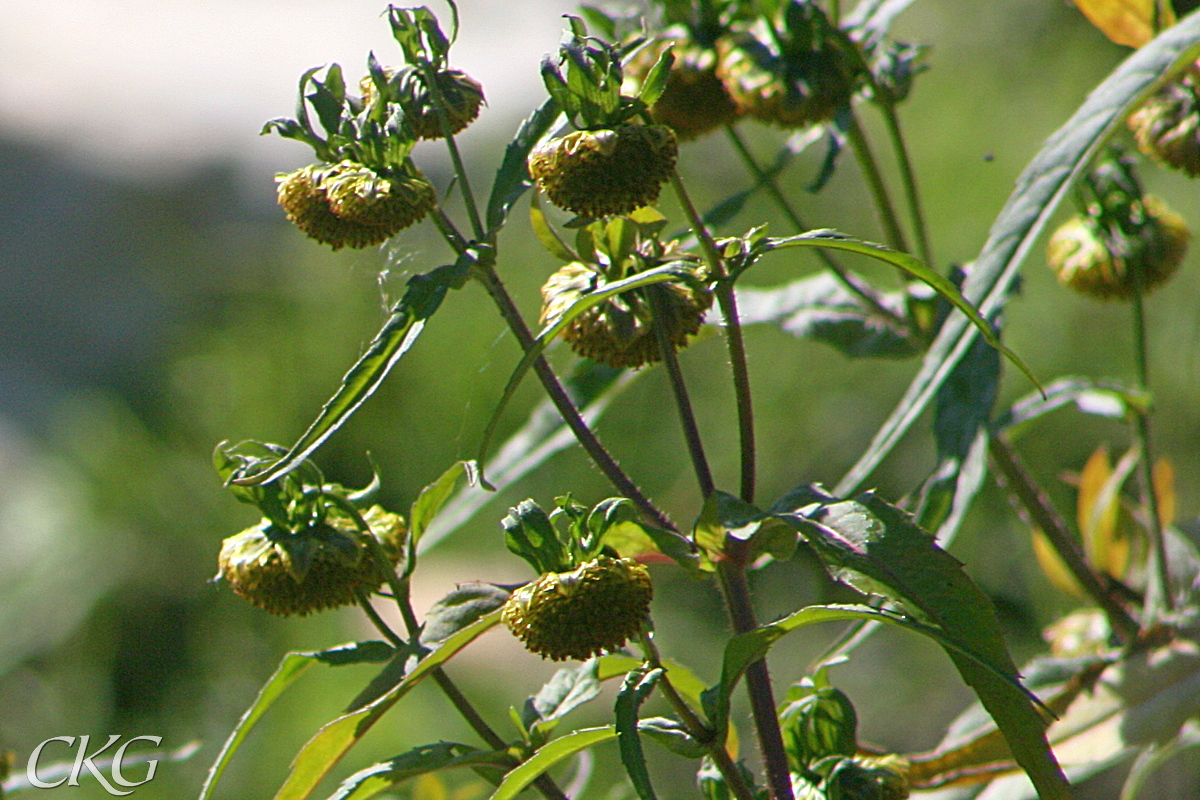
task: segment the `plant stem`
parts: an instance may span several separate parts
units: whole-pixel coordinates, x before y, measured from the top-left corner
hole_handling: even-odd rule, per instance
[[[677,171],[672,170],[670,180],[704,255],[705,260],[716,282],[714,289],[723,318],[725,334],[731,365],[738,416],[741,472],[740,495],[745,502],[753,503],[756,481],[756,454],[752,396],[745,347],[733,285],[728,281],[724,263],[712,237],[691,200]]]
[[[895,103],[881,100],[878,104],[882,111],[894,151],[910,214],[912,230],[916,240],[917,253],[926,266],[935,268],[934,258],[920,199],[917,182],[896,109]]]
[[[372,605],[369,598],[362,590],[357,590],[356,594],[360,605],[369,619],[391,644],[398,649],[407,647],[407,643],[388,626]]]
[[[737,765],[727,751],[723,742],[714,741],[715,733],[696,713],[681,696],[670,681],[668,672],[663,665],[651,633],[644,628],[638,637],[645,658],[652,668],[664,668],[664,673],[658,684],[659,689],[680,718],[689,735],[698,742],[706,746],[708,754],[724,778],[732,794],[739,800],[754,800],[753,789],[747,785]]]
[[[436,79],[436,73],[432,65],[426,64],[422,70],[426,86],[430,93],[457,178],[460,184],[464,202],[476,241],[484,241],[485,232],[465,167],[451,131],[451,126],[446,110],[445,98]]]
[[[1134,431],[1135,443],[1140,445],[1139,476],[1144,504],[1148,512],[1151,549],[1151,567],[1148,578],[1145,605],[1145,617],[1148,622],[1157,619],[1161,610],[1172,610],[1173,604],[1161,513],[1153,481],[1154,456],[1152,447],[1149,414],[1150,410],[1135,412]],[[1144,392],[1149,392],[1149,366],[1143,293],[1136,280],[1132,297],[1135,359],[1139,388]]]
[[[540,356],[534,362],[533,369],[554,405],[581,445],[603,473],[623,495],[632,501],[649,521],[661,528],[678,530],[665,513],[657,508],[624,471],[587,425],[545,358]],[[533,347],[534,339],[510,296],[490,265],[480,265],[473,273],[484,285],[524,352]]]
[[[861,127],[856,115],[850,111],[847,133],[880,216],[888,246],[902,252],[909,252],[905,237],[899,223],[887,188],[864,132]]]
[[[998,434],[990,437],[989,452],[1004,484],[1032,524],[1041,530],[1072,575],[1087,594],[1094,599],[1104,612],[1114,633],[1122,643],[1127,644],[1137,638],[1138,624],[1112,594],[1107,591],[1086,561],[1085,555],[1063,519],[1006,440]]]
[[[847,268],[825,248],[816,248],[816,254],[847,290],[861,299],[874,311],[899,332],[908,332],[908,322],[884,304],[872,287]],[[765,170],[757,161],[734,126],[728,124],[726,131],[735,149],[758,184],[764,186],[775,203],[792,225],[796,233],[802,233],[810,229],[795,210],[788,198],[783,194],[774,175]]]
[[[407,646],[414,652],[419,652],[421,627],[411,605],[408,581],[399,577],[381,545],[353,504],[340,497],[330,496],[331,500],[354,520],[363,539],[367,542],[370,555],[387,575],[387,581],[409,637],[407,643],[391,630],[373,608],[365,595],[360,594],[359,601],[370,620],[396,647]],[[440,666],[430,673],[443,693],[473,730],[494,750],[504,750],[508,745],[486,722]],[[533,783],[546,800],[569,800],[548,774],[542,774]]]
[[[667,371],[678,411],[685,439],[702,495],[706,499],[712,494],[715,488],[711,472],[675,349],[675,345],[665,328],[668,313],[664,306],[663,288],[649,285],[647,292],[652,312],[653,326],[664,365]]]
[[[767,663],[765,658],[750,664],[746,671],[746,684],[759,743],[773,800],[792,800],[793,796],[786,752],[778,722]],[[735,551],[735,547],[745,543],[730,539],[729,559],[717,565],[728,612],[736,635],[756,629],[757,625],[749,594],[743,554]]]

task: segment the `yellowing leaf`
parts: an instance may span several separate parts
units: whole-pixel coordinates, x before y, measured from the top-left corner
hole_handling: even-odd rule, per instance
[[[448,793],[445,784],[439,776],[433,773],[426,773],[417,777],[414,783],[412,796],[414,800],[448,800]]]
[[[1149,41],[1155,34],[1155,21],[1157,0],[1075,0],[1076,4],[1088,19],[1109,38],[1115,43],[1137,48]],[[1160,6],[1163,18],[1159,22],[1159,30],[1174,24],[1175,18],[1168,2]]]
[[[1161,520],[1164,525],[1170,525],[1175,518],[1176,497],[1175,488],[1175,476],[1172,462],[1165,457],[1159,459],[1154,465],[1152,478]]]
[[[1081,471],[1077,503],[1077,523],[1083,542],[1085,552],[1091,564],[1098,566],[1106,562],[1108,546],[1116,526],[1117,502],[1104,502],[1105,487],[1113,472],[1107,447],[1101,445],[1093,453]]]
[[[1036,559],[1043,573],[1056,588],[1083,601],[1088,599],[1086,594],[1076,580],[1042,531],[1035,528],[1032,532],[1032,544]]]

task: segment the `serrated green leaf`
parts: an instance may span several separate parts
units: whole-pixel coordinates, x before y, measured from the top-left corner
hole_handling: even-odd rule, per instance
[[[245,738],[275,701],[289,687],[310,667],[319,661],[335,666],[347,664],[377,662],[389,658],[395,649],[383,642],[370,641],[351,643],[323,651],[311,652],[295,652],[285,655],[276,670],[260,689],[253,703],[242,716],[225,742],[207,776],[198,800],[207,800],[211,798],[222,775]]]
[[[812,506],[802,492],[795,497],[806,506],[789,515],[780,507],[781,518],[794,520],[802,531],[806,521],[813,526],[806,539],[828,566],[867,577],[873,588],[912,609],[940,628],[955,648],[946,650],[965,682],[974,690],[1003,733],[1015,757],[1047,800],[1069,797],[1069,788],[1045,738],[1045,721],[1017,680],[1017,672],[1004,642],[1003,633],[989,599],[971,581],[958,561],[937,546],[932,537],[913,523],[908,516],[868,492],[852,501],[839,501],[831,497]],[[962,654],[973,653],[982,663]]]
[[[439,742],[418,747],[385,761],[373,765],[353,774],[343,781],[328,800],[366,800],[402,782],[423,774],[453,768],[486,766],[507,769],[511,768],[514,760],[511,754],[506,751],[487,752],[462,744],[450,742]]]
[[[1010,437],[1018,436],[1027,424],[1054,410],[1073,403],[1083,412],[1113,418],[1120,418],[1132,412],[1147,411],[1150,402],[1144,391],[1112,381],[1098,381],[1082,377],[1064,377],[1046,386],[1045,395],[1032,394],[1020,399],[1007,411],[996,419],[993,427],[998,431],[1007,431]]]
[[[552,741],[541,748],[530,758],[508,773],[489,800],[512,800],[541,774],[569,756],[603,742],[616,738],[616,731],[613,725],[602,727],[580,729]]]
[[[629,290],[664,282],[691,274],[692,266],[686,262],[671,262],[634,275],[619,281],[604,284],[601,288],[580,297],[556,321],[542,329],[515,369],[494,411],[481,443],[477,461],[483,464],[490,441],[504,409],[533,363],[541,356],[548,344],[576,318],[586,310],[609,298]],[[486,485],[486,477],[481,473],[480,480]]]
[[[424,328],[426,322],[440,306],[448,289],[461,287],[470,266],[469,257],[410,279],[405,293],[363,355],[344,376],[338,389],[322,408],[316,419],[285,455],[269,468],[257,473],[232,479],[234,484],[247,485],[267,483],[293,470],[318,448],[345,423],[378,388],[394,366],[411,347]]]
[[[526,728],[537,731],[548,736],[560,719],[576,708],[596,698],[600,694],[599,661],[593,658],[576,667],[566,667],[559,669],[537,694],[526,701],[522,721]]]
[[[500,621],[500,611],[496,610],[482,617],[442,642],[422,659],[392,690],[363,708],[341,716],[322,727],[304,746],[293,760],[288,777],[275,796],[273,800],[306,800],[325,776],[380,718],[426,676]]]
[[[654,64],[646,74],[637,97],[648,107],[653,106],[665,91],[671,68],[675,60],[672,46],[668,46],[662,51]]]
[[[503,225],[511,208],[532,183],[526,164],[527,158],[536,144],[555,124],[561,114],[560,106],[551,98],[545,101],[530,117],[523,121],[514,138],[506,147],[504,155],[493,182],[486,213],[489,235],[494,235]]]
[[[687,732],[686,727],[676,720],[660,717],[651,717],[640,720],[638,724],[638,731],[673,753],[689,759],[700,759],[709,752],[709,748],[695,739]]]
[[[1018,179],[1017,186],[991,228],[989,235],[963,286],[963,295],[986,318],[1004,303],[1025,258],[1060,203],[1078,177],[1086,172],[1095,154],[1105,145],[1129,113],[1173,74],[1200,56],[1200,14],[1192,14],[1134,53],[1097,87],[1073,116],[1049,138]],[[952,314],[942,325],[913,381],[866,451],[837,486],[834,493],[844,496],[856,490],[910,427],[969,348],[978,332],[962,315]]]
[[[987,343],[1002,353],[1036,385],[1041,386],[1026,364],[999,340],[991,326],[974,306],[966,299],[955,285],[909,254],[893,250],[878,244],[863,241],[832,230],[817,230],[782,239],[767,239],[763,248],[771,250],[797,246],[804,246],[843,250],[869,256],[889,263],[928,285],[963,314],[984,338]]]

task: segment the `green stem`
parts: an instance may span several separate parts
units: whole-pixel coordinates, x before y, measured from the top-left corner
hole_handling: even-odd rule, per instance
[[[640,632],[639,641],[646,661],[651,667],[664,669],[664,673],[658,683],[658,687],[677,714],[691,737],[706,747],[707,752],[726,781],[726,785],[738,800],[754,800],[753,790],[745,781],[741,772],[722,742],[715,741],[715,733],[695,712],[682,697],[670,681],[668,672],[662,663],[660,655],[650,633],[644,629]]]
[[[749,665],[745,674],[747,688],[757,735],[771,793],[773,800],[794,800],[786,752],[777,718],[767,662],[764,658]],[[757,623],[749,595],[743,553],[736,552],[735,547],[745,543],[727,539],[729,546],[728,559],[717,566],[727,609],[736,635],[756,629]]]
[[[816,248],[816,254],[847,290],[858,297],[887,323],[901,334],[910,334],[908,322],[901,316],[885,305],[873,288],[841,263],[834,255],[824,248]],[[745,165],[758,184],[766,188],[773,201],[792,225],[797,234],[810,230],[781,190],[773,174],[764,169],[755,158],[734,126],[729,124],[726,128],[728,136]]]
[[[653,327],[663,362],[668,374],[685,439],[702,495],[706,500],[713,492],[715,487],[699,431],[675,349],[675,345],[665,327],[668,313],[664,306],[664,290],[658,286],[648,286],[647,293],[652,311]]]
[[[920,198],[917,182],[894,102],[880,100],[878,104],[882,111],[893,148],[904,189],[919,257],[930,269],[935,267],[934,257]]]
[[[1152,446],[1149,410],[1136,412],[1134,428],[1135,443],[1140,446],[1139,475],[1144,504],[1148,512],[1151,549],[1151,567],[1148,578],[1145,605],[1145,616],[1148,622],[1157,619],[1163,609],[1170,611],[1173,606],[1163,528],[1164,523],[1153,481],[1154,454]],[[1143,293],[1135,281],[1133,300],[1134,349],[1139,387],[1143,392],[1149,393],[1149,365]]]
[[[581,445],[597,466],[621,493],[635,504],[647,519],[659,527],[670,530],[678,530],[664,512],[657,508],[625,472],[587,425],[545,358],[540,356],[534,361],[533,369],[556,408]],[[473,273],[484,285],[524,351],[528,352],[534,345],[534,339],[510,296],[490,265],[480,265]]]
[[[1121,604],[1101,583],[1099,578],[1087,563],[1085,555],[1066,523],[1024,465],[1017,454],[1003,437],[996,435],[989,440],[989,452],[1003,482],[1030,522],[1041,530],[1079,585],[1103,610],[1115,635],[1124,645],[1134,641],[1138,633],[1138,625]]]
[[[744,340],[733,285],[728,281],[724,263],[712,237],[691,200],[677,171],[672,170],[670,180],[681,205],[690,222],[693,232],[701,246],[705,261],[716,282],[714,289],[723,318],[725,335],[729,354],[736,401],[739,430],[741,474],[740,495],[745,502],[753,503],[756,481],[756,454],[752,396]]]
[[[390,628],[374,608],[367,594],[361,590],[356,590],[356,594],[359,604],[372,623],[396,649],[406,648],[407,643]]]
[[[423,68],[423,75],[437,114],[442,131],[461,190],[464,202],[476,241],[484,241],[485,231],[464,164],[451,131],[451,125],[447,114],[445,98],[436,79],[436,71],[432,65],[426,63]]]
[[[851,111],[847,130],[848,136],[879,214],[888,246],[897,251],[909,252],[904,234],[899,224],[888,190],[864,132],[855,114]]]

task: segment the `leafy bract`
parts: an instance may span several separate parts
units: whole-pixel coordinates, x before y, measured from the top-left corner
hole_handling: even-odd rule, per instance
[[[240,719],[223,746],[208,774],[198,800],[207,800],[211,797],[223,773],[245,738],[278,697],[310,667],[319,662],[334,666],[358,663],[375,663],[385,661],[392,657],[394,648],[384,642],[368,641],[352,643],[318,652],[295,652],[287,654],[271,677],[265,682],[252,704]]]
[[[500,621],[500,611],[496,610],[483,616],[443,641],[423,658],[402,680],[386,693],[366,706],[341,716],[325,725],[305,744],[292,763],[289,775],[275,796],[275,800],[306,800],[323,778],[382,716],[426,676]]]
[[[1200,15],[1193,14],[1130,56],[1087,99],[1076,113],[1049,138],[1018,179],[1016,188],[998,216],[963,285],[963,296],[987,318],[1004,303],[1024,260],[1055,210],[1077,178],[1087,170],[1095,154],[1105,145],[1126,115],[1173,74],[1200,55]],[[908,389],[869,447],[834,490],[843,496],[856,490],[901,438],[968,350],[979,331],[962,314],[953,313],[945,320]]]
[[[460,288],[466,280],[475,255],[461,256],[455,264],[443,266],[410,279],[405,293],[363,355],[344,376],[338,389],[322,408],[316,419],[284,456],[266,470],[250,475],[233,477],[234,484],[261,484],[269,482],[293,470],[335,433],[378,388],[399,359],[409,350],[424,328],[426,322],[437,310],[449,288]]]
[[[545,101],[531,116],[522,123],[515,137],[506,147],[503,159],[494,179],[486,213],[486,221],[489,231],[494,233],[502,227],[512,207],[524,192],[532,186],[526,163],[529,154],[540,139],[545,136],[558,120],[561,114],[558,104],[551,98]]]

